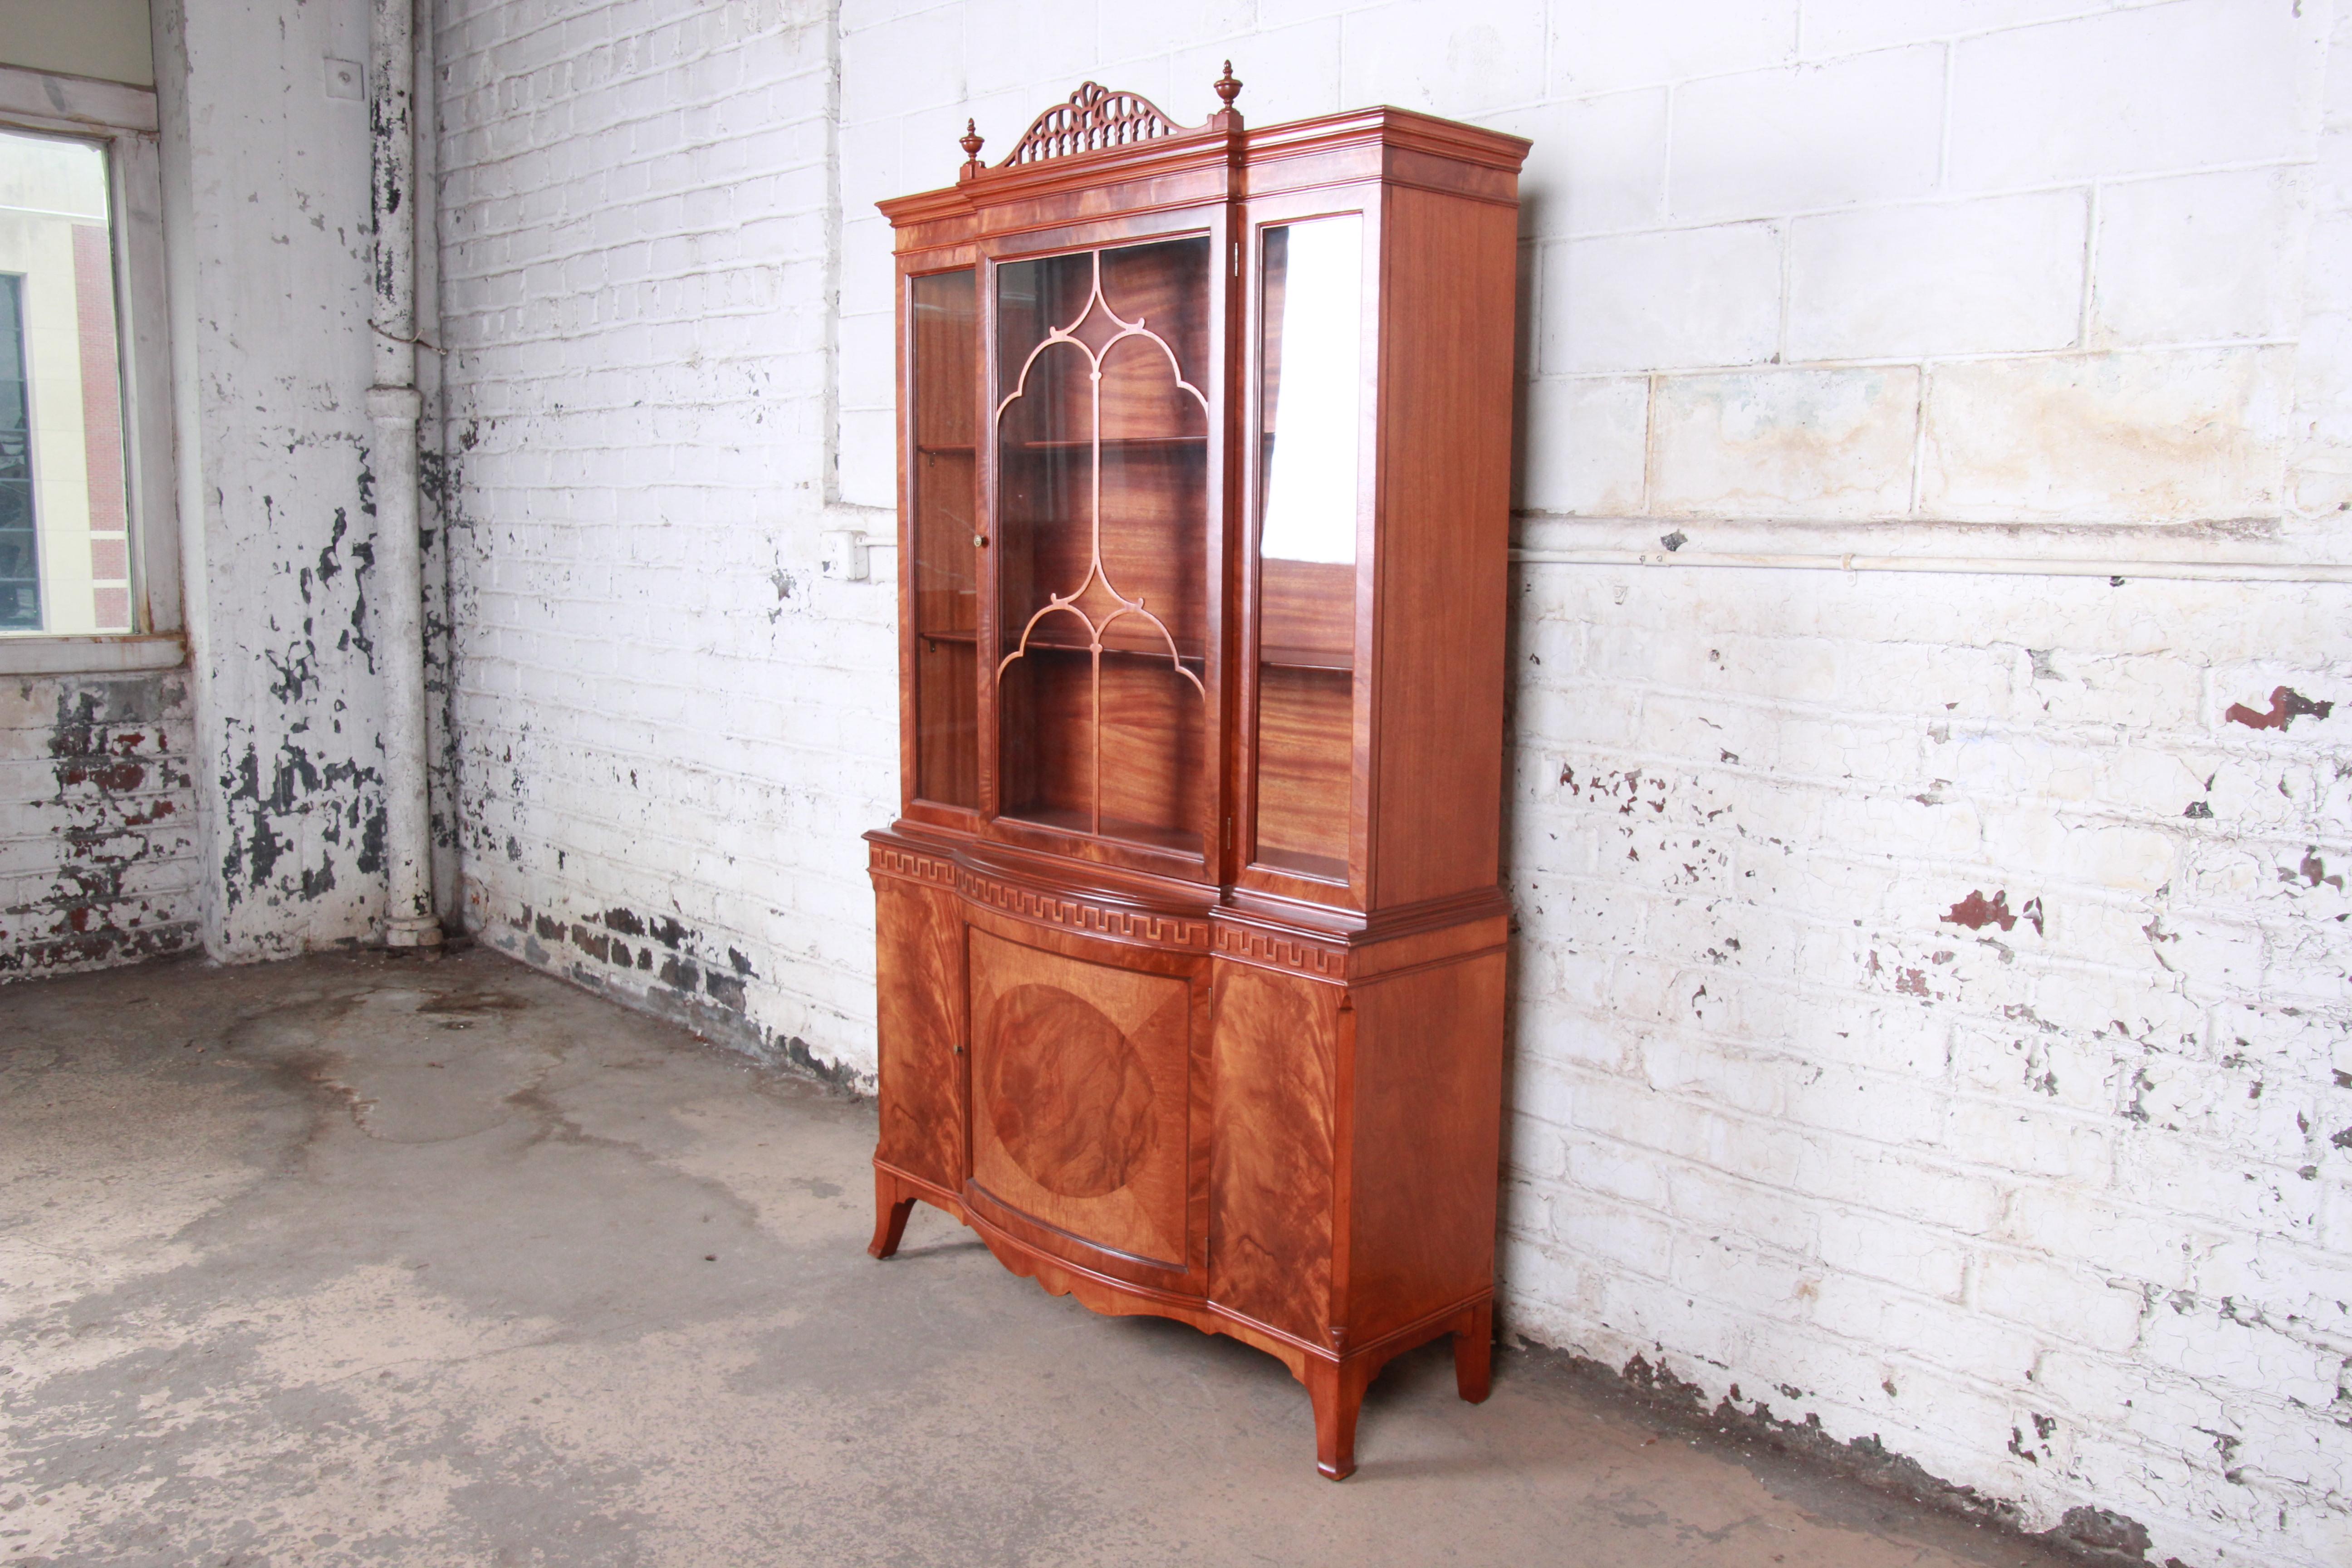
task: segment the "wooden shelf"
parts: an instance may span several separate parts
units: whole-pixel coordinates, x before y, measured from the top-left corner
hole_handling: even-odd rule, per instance
[[[916,451],[925,455],[973,455],[977,450],[973,444],[961,444],[917,445]]]
[[[1207,436],[1160,436],[1105,437],[1098,444],[1108,449],[1146,448],[1199,449],[1205,455],[1208,439]],[[1046,453],[1091,450],[1097,443],[1090,439],[1069,439],[1002,443],[1003,450],[1013,452]]]
[[[1282,668],[1352,672],[1356,666],[1352,650],[1325,650],[1297,647],[1267,647],[1260,648],[1259,662],[1262,666]]]
[[[1160,826],[1107,816],[1102,819],[1099,834],[1089,833],[1089,817],[1084,811],[1040,806],[1019,808],[1007,806],[1001,814],[1009,820],[1081,837],[1119,840],[1178,852],[1197,854],[1202,847],[1199,834]]]
[[[1165,643],[1138,645],[1107,645],[1103,650],[1105,656],[1168,662],[1171,652]],[[1086,656],[1089,651],[1087,644],[1033,634],[1026,644],[1029,653],[1050,652],[1079,656]],[[1176,659],[1198,671],[1204,662],[1200,651],[1188,651],[1184,642],[1180,639],[1176,648]],[[1009,654],[1017,642],[1008,639],[1005,651]]]
[[[1032,635],[1026,647],[1030,653],[1048,652],[1083,656],[1089,651],[1087,644]],[[1104,656],[1165,661],[1171,657],[1166,646],[1105,646]],[[966,629],[936,630],[919,628],[915,635],[924,641],[976,645],[977,631]],[[1182,663],[1198,670],[1204,661],[1201,651],[1189,651],[1180,642],[1175,656]],[[1347,668],[1309,664],[1297,668]],[[1011,653],[1013,644],[1007,645],[1006,652]]]
[[[1271,848],[1260,848],[1255,864],[1344,887],[1348,879],[1348,863],[1344,858],[1293,852]]]

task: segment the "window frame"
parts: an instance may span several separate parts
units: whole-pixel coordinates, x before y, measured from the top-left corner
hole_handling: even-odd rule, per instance
[[[185,661],[174,424],[157,96],[149,89],[0,64],[0,128],[102,142],[107,149],[134,628],[129,633],[89,635],[17,633],[0,637],[0,675],[174,668]]]

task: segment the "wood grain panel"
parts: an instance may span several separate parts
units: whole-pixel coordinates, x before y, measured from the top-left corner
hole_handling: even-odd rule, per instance
[[[973,930],[971,934],[974,1182],[1005,1205],[1090,1243],[1181,1270],[1186,1267],[1192,988],[1181,978],[1082,961]]]
[[[965,988],[958,900],[947,891],[879,880],[877,885],[878,1044],[881,1127],[877,1159],[951,1190],[963,1182],[961,1008]]]
[[[1106,658],[1103,667],[1103,806],[1107,833],[1113,824],[1131,824],[1145,830],[1147,841],[1198,847],[1204,808],[1203,795],[1209,762],[1203,698],[1161,658]]]
[[[971,447],[977,428],[978,363],[976,279],[971,268],[918,276],[909,280],[914,384],[910,389],[915,438],[918,447]]]
[[[1337,1024],[1339,988],[1221,963],[1216,973],[1210,1279],[1212,1300],[1312,1342],[1323,1344],[1329,1318]]]
[[[1498,880],[1517,250],[1513,208],[1412,189],[1391,189],[1383,217],[1382,356],[1378,708],[1371,907],[1391,908],[1495,884]]]
[[[1350,1342],[1361,1343],[1491,1288],[1498,1184],[1505,958],[1497,952],[1357,985],[1350,991],[1356,1014],[1352,1070],[1352,1142],[1348,1323]]]
[[[1006,666],[999,679],[1003,809],[1007,816],[1056,822],[1074,812],[1082,817],[1089,811],[1094,767],[1089,664],[1086,654],[1048,647],[1036,647]]]
[[[1286,869],[1344,880],[1347,873],[1353,775],[1352,721],[1353,679],[1348,671],[1264,666],[1259,672],[1256,746],[1256,860]]]
[[[966,805],[977,804],[978,689],[973,643],[969,639],[936,637],[919,632],[915,637],[916,658],[914,702],[918,725],[918,796],[927,800]]]
[[[975,496],[976,453],[968,449],[960,451],[920,450],[912,455],[909,464],[915,500],[915,600],[917,626],[925,632],[971,632],[977,627],[977,552],[973,542],[978,524]]]
[[[1198,849],[1207,763],[1204,704],[1199,693],[1162,658],[1107,655],[1102,663],[1102,832],[1171,848]],[[1092,679],[1088,656],[1073,650],[1037,647],[1007,668],[1003,680],[1005,815],[1077,831],[1088,830],[1094,784]]]
[[[1120,319],[1138,323],[1170,344],[1184,379],[1208,395],[1215,368],[1209,359],[1209,323],[1211,316],[1209,239],[1204,234],[1102,251],[1102,284],[1105,301]],[[1196,404],[1191,429],[1206,430]],[[1106,435],[1129,433],[1117,429],[1107,416]],[[1106,408],[1113,401],[1106,387]]]
[[[1205,443],[1106,445],[1102,457],[1103,564],[1111,582],[1128,599],[1141,599],[1149,612],[1167,626],[1182,656],[1197,661],[1203,654],[1208,616],[1206,521],[1208,466]],[[1106,646],[1164,653],[1168,644],[1145,618],[1130,615],[1109,626]],[[1061,582],[1065,592],[1084,576],[1087,564],[1082,553]],[[1084,630],[1066,619],[1052,628],[1057,637]],[[1098,621],[1113,605],[1107,598],[1096,616]]]
[[[1261,661],[1349,669],[1354,663],[1357,567],[1353,562],[1329,563],[1267,559],[1259,562],[1259,655]]]

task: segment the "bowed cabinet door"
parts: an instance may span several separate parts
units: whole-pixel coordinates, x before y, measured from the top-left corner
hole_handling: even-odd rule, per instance
[[[974,924],[969,930],[972,1043],[971,1195],[992,1204],[998,1220],[1032,1246],[1113,1276],[1198,1295],[1205,1281],[1205,1125],[1192,1103],[1204,1090],[1208,995],[1206,958],[1129,948],[1042,931],[1012,935]]]

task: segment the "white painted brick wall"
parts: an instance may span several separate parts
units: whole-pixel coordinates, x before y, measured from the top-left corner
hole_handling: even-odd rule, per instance
[[[872,202],[951,180],[967,114],[1000,157],[1029,117],[1089,75],[1197,120],[1228,54],[1254,123],[1391,100],[1538,137],[1524,190],[1526,409],[1517,483],[1528,529],[1628,519],[1646,529],[1882,527],[1897,553],[1952,525],[2084,525],[2070,551],[2099,558],[2137,524],[2345,555],[2336,512],[2352,483],[2352,21],[2323,0],[1732,0],[1687,5],[1231,0],[1171,6],[848,0],[837,13],[750,2],[667,6],[444,0],[444,257],[462,520],[455,559],[469,920],[524,956],[758,1046],[871,1071],[870,907],[857,837],[896,802],[892,589],[818,575],[821,525],[883,527],[892,495],[889,238]],[[2147,1527],[2153,1560],[2316,1567],[2352,1557],[2347,1357],[2352,1357],[2352,587],[2318,584],[1578,565],[1518,566],[1508,875],[1519,919],[1504,1269],[1516,1329],[1621,1366],[1637,1353],[1706,1393],[1885,1446],[2051,1528],[2074,1509],[2110,1509]]]
[[[827,482],[830,26],[822,8],[768,0],[682,6],[479,3],[441,6],[443,270],[456,519],[451,563],[467,919],[488,937],[535,962],[767,1050],[802,1040],[826,1060],[872,1068],[871,910],[858,833],[887,819],[897,800],[893,605],[887,589],[821,577],[817,552]],[[887,400],[888,350],[845,331],[844,368],[882,363]]]

